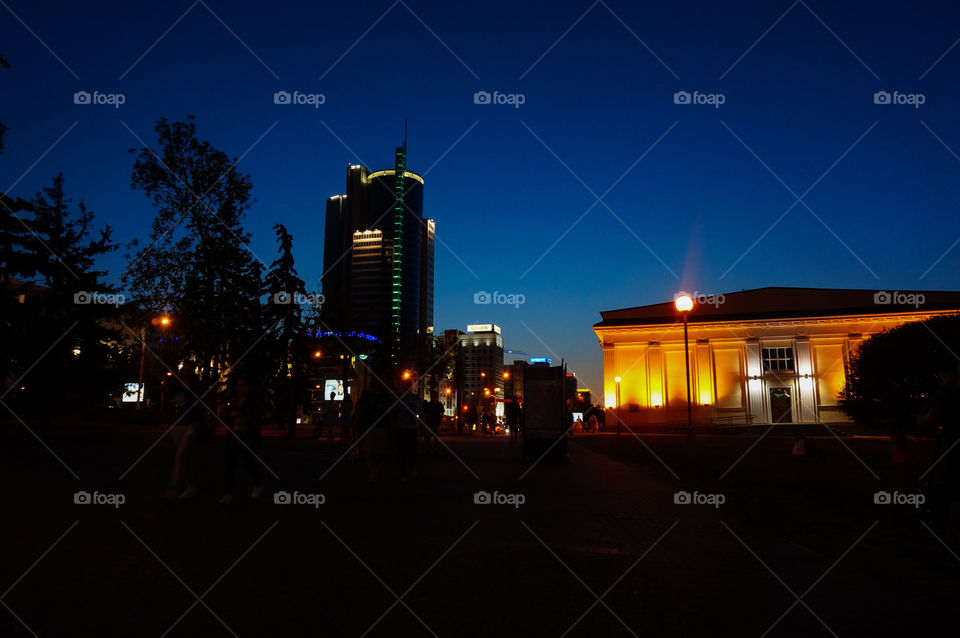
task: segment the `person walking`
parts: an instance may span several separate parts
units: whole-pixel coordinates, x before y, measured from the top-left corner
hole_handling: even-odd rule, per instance
[[[339,412],[340,408],[339,403],[336,399],[336,391],[331,391],[324,410],[324,426],[326,430],[326,438],[331,444],[334,440],[335,431],[340,428],[340,419]]]
[[[394,412],[387,387],[379,376],[371,373],[369,384],[358,399],[353,421],[355,425],[353,428],[362,448],[362,455],[368,471],[368,481],[372,484],[378,480],[382,470],[383,460],[389,445],[389,435],[394,417]]]
[[[204,416],[205,407],[197,400],[197,378],[192,365],[185,365],[179,376],[180,386],[173,396],[176,418],[170,433],[175,449],[173,465],[167,488],[167,498],[171,499],[175,498],[182,485],[186,487],[179,495],[180,499],[187,500],[195,498],[198,493],[195,477],[195,448]]]
[[[411,373],[404,373],[405,379],[401,379],[397,389],[402,393],[397,409],[396,430],[396,436],[401,478],[402,483],[417,476],[416,463],[416,456],[419,431],[423,417],[423,402],[416,392],[417,384],[415,376]]]
[[[345,392],[344,397],[340,404],[339,420],[341,436],[341,442],[344,447],[349,446],[353,441],[351,428],[353,417],[353,409],[352,400],[350,394]]]
[[[233,486],[238,463],[243,465],[253,484],[251,497],[257,500],[263,493],[263,484],[258,467],[259,461],[252,450],[259,445],[260,434],[259,421],[260,416],[257,403],[252,394],[252,384],[248,378],[242,376],[235,381],[232,400],[229,406],[226,423],[229,429],[226,441],[226,462],[224,478],[224,495],[220,500],[220,504],[231,504],[233,500]]]
[[[439,449],[439,434],[444,414],[444,408],[442,404],[439,400],[436,392],[432,392],[430,401],[424,405],[423,430],[423,435],[426,453],[438,454]]]
[[[509,431],[511,445],[516,442],[518,438],[519,422],[519,405],[516,396],[510,396],[505,403],[505,422],[506,426]]]

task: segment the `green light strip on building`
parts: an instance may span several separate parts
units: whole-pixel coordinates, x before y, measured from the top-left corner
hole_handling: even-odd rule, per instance
[[[396,201],[394,209],[393,263],[392,288],[392,337],[390,347],[390,358],[396,364],[399,353],[402,280],[403,270],[403,232],[403,213],[405,193],[405,147],[400,147],[396,149],[395,164],[395,189]]]

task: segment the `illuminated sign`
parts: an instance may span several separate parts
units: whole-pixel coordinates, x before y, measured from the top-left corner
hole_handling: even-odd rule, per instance
[[[551,358],[545,357],[532,357],[529,359],[529,363],[534,364],[540,364],[544,363],[547,364],[551,364],[552,362]]]
[[[331,392],[334,396],[333,399],[337,401],[342,401],[344,398],[344,386],[342,380],[332,379],[326,379],[324,385],[323,400],[330,400]]]
[[[467,326],[467,332],[494,332],[501,335],[501,330],[499,326],[492,324],[471,324]]]
[[[138,384],[134,382],[132,383],[124,383],[124,390],[121,401],[124,403],[135,403],[139,400],[142,401],[144,390],[144,385],[140,383],[139,387],[140,391],[138,397]]]

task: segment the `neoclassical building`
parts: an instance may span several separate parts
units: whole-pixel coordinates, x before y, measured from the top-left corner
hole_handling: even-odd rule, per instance
[[[846,377],[850,357],[862,341],[872,334],[939,315],[960,313],[960,292],[926,291],[889,291],[768,287],[696,299],[687,317],[693,414],[694,420],[722,423],[827,422],[848,420],[838,407],[838,396]],[[687,398],[682,317],[671,302],[601,312],[602,320],[593,326],[603,351],[605,407],[619,408],[622,421],[628,425],[687,422]]]

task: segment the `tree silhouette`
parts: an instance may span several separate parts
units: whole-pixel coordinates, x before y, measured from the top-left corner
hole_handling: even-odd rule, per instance
[[[157,210],[147,246],[135,241],[130,245],[134,253],[122,279],[148,310],[173,313],[181,334],[183,354],[193,357],[199,366],[203,386],[218,378],[230,363],[246,355],[250,368],[263,365],[258,353],[247,353],[262,337],[260,280],[263,268],[248,248],[250,237],[241,224],[252,200],[252,178],[235,170],[237,161],[198,137],[193,115],[186,120],[170,123],[165,117],[156,121],[157,149],[141,148],[137,154],[132,173],[131,187],[144,191]]]
[[[23,296],[22,314],[16,324],[21,349],[18,364],[30,371],[21,383],[26,388],[20,396],[29,405],[43,408],[47,416],[64,404],[94,407],[104,401],[109,388],[119,382],[113,362],[115,353],[107,346],[116,336],[103,322],[117,313],[123,300],[102,281],[107,272],[96,269],[96,259],[117,249],[109,224],[98,230],[94,226],[94,215],[81,200],[73,211],[72,201],[65,193],[63,175],[57,174],[49,187],[42,188],[25,207],[30,216],[22,222],[29,230],[18,237],[24,256],[15,268],[20,276],[35,281],[39,286]]]
[[[318,297],[307,295],[304,283],[297,273],[292,252],[293,238],[282,223],[273,226],[279,246],[279,255],[265,276],[264,289],[267,294],[267,304],[265,313],[266,327],[269,331],[268,359],[270,363],[270,375],[268,379],[269,398],[279,425],[287,427],[289,436],[294,436],[298,409],[306,399],[307,366],[309,361],[309,345],[302,304]]]
[[[960,353],[960,315],[932,317],[925,321],[905,324],[891,330],[873,335],[863,342],[857,352],[851,356],[849,373],[840,397],[841,407],[846,414],[857,421],[898,431],[912,426],[916,419],[938,387],[938,374],[957,365],[956,353]]]

